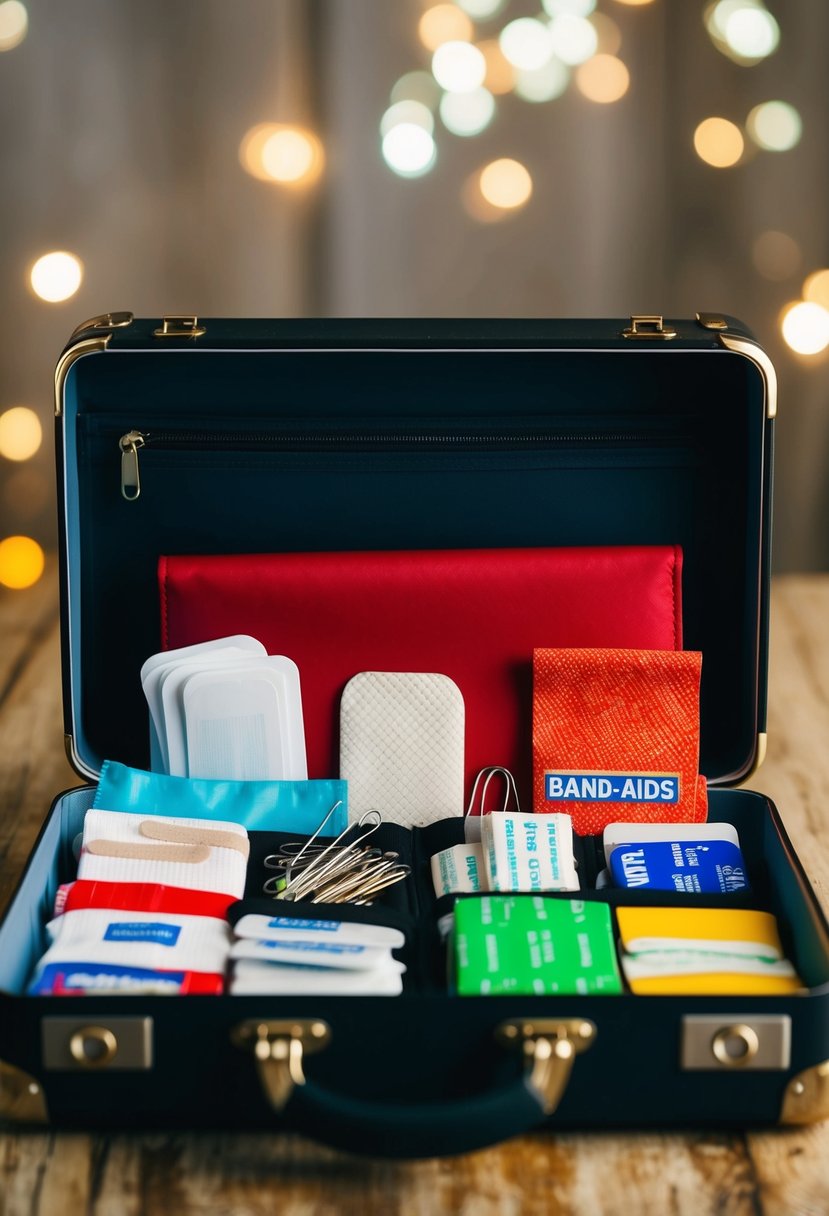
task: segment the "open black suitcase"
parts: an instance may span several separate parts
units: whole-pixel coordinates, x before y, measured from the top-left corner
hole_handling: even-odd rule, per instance
[[[58,884],[72,877],[70,844],[93,797],[92,785],[57,796],[0,930],[0,1113],[10,1119],[71,1129],[168,1127],[296,1130],[353,1152],[404,1157],[458,1153],[534,1128],[739,1126],[810,1122],[829,1116],[829,929],[772,803],[760,793],[731,789],[759,766],[764,751],[772,451],[777,382],[769,359],[739,321],[710,313],[682,322],[646,316],[625,321],[232,321],[174,317],[149,322],[125,313],[99,317],[76,329],[56,370],[57,452],[61,532],[64,705],[67,749],[77,771],[93,782],[105,757],[146,767],[147,721],[137,671],[160,645],[156,569],[160,554],[678,544],[684,548],[684,645],[703,652],[701,767],[712,785],[709,818],[732,823],[807,992],[790,997],[459,998],[448,993],[437,921],[452,897],[436,902],[427,865],[431,854],[464,838],[459,820],[395,834],[414,869],[405,917],[407,985],[401,997],[32,997],[25,994]],[[167,438],[140,451],[141,500],[122,496],[120,439],[133,431]],[[637,897],[617,890],[585,894],[617,904]]]

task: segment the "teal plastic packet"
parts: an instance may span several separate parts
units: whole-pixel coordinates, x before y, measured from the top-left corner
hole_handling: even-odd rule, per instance
[[[326,826],[326,834],[338,835],[348,824],[347,781],[338,779],[288,780],[262,781],[218,780],[172,776],[140,770],[107,759],[103,764],[93,804],[93,809],[198,819],[230,821],[241,824],[249,831],[281,831],[306,835],[313,833],[336,802],[341,803]]]

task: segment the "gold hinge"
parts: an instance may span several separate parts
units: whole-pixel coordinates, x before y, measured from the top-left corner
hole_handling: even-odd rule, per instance
[[[205,327],[200,325],[196,315],[171,315],[162,317],[162,326],[153,331],[155,337],[178,338],[195,338],[203,335],[206,331]]]
[[[829,1118],[829,1061],[825,1061],[801,1072],[791,1079],[785,1088],[779,1123],[787,1125],[798,1125],[815,1123]]]
[[[725,317],[719,314],[704,312],[696,312],[696,321],[704,328],[711,330],[724,330],[728,328],[728,323]]]
[[[87,320],[75,327],[71,336],[70,341],[88,329],[100,330],[109,330],[127,327],[131,324],[134,318],[134,313],[127,311],[104,313]]]
[[[670,340],[677,336],[677,330],[665,326],[662,315],[653,315],[631,315],[630,326],[622,331],[623,337],[630,339],[655,339]]]
[[[525,1059],[526,1083],[536,1096],[545,1114],[551,1114],[557,1107],[568,1083],[576,1054],[586,1051],[595,1040],[597,1029],[592,1021],[580,1019],[510,1019],[496,1028],[496,1038],[502,1043],[522,1050]]]
[[[45,1124],[49,1121],[45,1097],[42,1085],[34,1077],[15,1066],[0,1061],[0,1118],[16,1122],[31,1124]]]
[[[321,1019],[299,1019],[275,1021],[254,1019],[243,1022],[232,1029],[231,1038],[235,1046],[254,1051],[261,1085],[274,1110],[282,1111],[295,1087],[305,1084],[302,1062],[305,1054],[312,1054],[325,1048],[331,1039],[331,1028]]]

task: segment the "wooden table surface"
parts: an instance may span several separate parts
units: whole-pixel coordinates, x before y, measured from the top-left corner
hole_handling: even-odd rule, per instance
[[[84,1213],[99,1216],[207,1216],[330,1216],[349,1212],[365,1216],[525,1216],[562,1214],[624,1216],[797,1214],[819,1216],[829,1213],[829,1123],[808,1129],[742,1134],[717,1133],[529,1136],[461,1158],[408,1163],[358,1160],[289,1136],[221,1134],[78,1135],[9,1131],[0,1138],[0,1216]],[[774,590],[768,759],[752,783],[774,798],[825,907],[829,899],[829,577],[793,577],[777,580]],[[52,569],[33,590],[0,593],[0,904],[4,907],[56,791],[79,783],[64,759],[61,726],[56,578]]]

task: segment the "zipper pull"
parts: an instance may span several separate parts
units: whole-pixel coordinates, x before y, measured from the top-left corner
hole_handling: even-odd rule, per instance
[[[119,439],[119,446],[121,453],[121,493],[123,498],[128,501],[135,501],[141,493],[138,450],[145,445],[145,437],[141,432],[134,430],[126,433]]]

